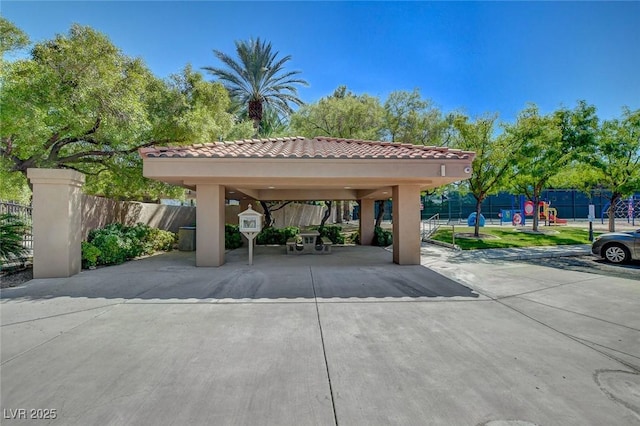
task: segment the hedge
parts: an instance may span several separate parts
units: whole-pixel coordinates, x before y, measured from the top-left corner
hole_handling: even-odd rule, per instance
[[[140,223],[133,226],[127,226],[117,223],[108,225],[103,228],[90,231],[87,241],[82,243],[82,257],[83,267],[92,267],[100,265],[118,264],[139,256],[151,254],[157,251],[170,251],[176,241],[176,234],[171,232],[162,230]]]

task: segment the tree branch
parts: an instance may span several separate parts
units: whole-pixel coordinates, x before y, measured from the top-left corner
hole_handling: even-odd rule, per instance
[[[62,164],[78,162],[82,162],[86,161],[84,157],[88,157],[87,160],[93,157],[110,157],[119,153],[118,151],[99,151],[96,150],[92,151],[88,151],[82,152],[67,156],[68,157],[57,158],[56,161],[58,164]]]
[[[169,142],[169,140],[155,141],[156,140],[137,145],[131,148],[127,149],[108,151],[102,151],[96,150],[81,152],[71,155],[57,159],[57,163],[61,164],[65,163],[82,162],[86,162],[85,157],[98,157],[107,158],[115,155],[126,154],[130,154],[136,151],[140,148],[148,147],[159,144],[165,144]]]
[[[278,207],[274,209],[270,209],[271,212],[274,212],[279,210],[283,208],[287,205],[293,202],[291,201],[287,201],[283,203],[283,204]]]
[[[64,138],[60,141],[60,131],[53,134],[50,139],[46,143],[44,148],[48,149],[52,147],[58,143],[62,142],[62,146],[72,143],[86,140],[87,137],[95,133],[98,129],[101,123],[101,119],[102,118],[98,117],[95,122],[91,129],[90,129],[82,135],[78,137],[74,138]],[[63,132],[68,130],[71,126],[65,126],[61,131]]]
[[[83,174],[87,175],[96,176],[105,171],[109,169],[105,167],[101,169],[96,172],[91,172],[72,166],[65,166],[65,168],[77,171]]]

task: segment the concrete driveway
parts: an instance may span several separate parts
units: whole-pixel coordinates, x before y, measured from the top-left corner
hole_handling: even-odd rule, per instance
[[[257,248],[254,266],[248,266],[246,249],[227,253],[227,263],[219,268],[196,268],[193,253],[176,252],[91,271],[66,279],[34,280],[22,287],[3,290],[1,308],[1,403],[3,424],[118,425],[122,424],[303,425],[447,425],[510,424],[567,425],[640,424],[640,282],[493,259],[460,258],[448,250],[425,247],[422,266],[396,266],[391,261],[391,253],[376,247],[337,248],[332,256],[283,256],[281,248]],[[32,419],[53,413],[39,410],[55,410],[55,418],[45,421]]]

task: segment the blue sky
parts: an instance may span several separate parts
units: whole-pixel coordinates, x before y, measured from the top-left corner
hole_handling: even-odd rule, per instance
[[[420,88],[423,96],[431,99],[445,111],[461,109],[473,116],[488,112],[499,112],[502,120],[510,121],[530,102],[536,103],[545,113],[562,106],[573,107],[581,98],[597,107],[599,116],[604,119],[618,117],[622,106],[640,109],[640,2],[215,2],[199,1],[131,2],[111,1],[39,2],[2,0],[2,15],[27,32],[33,41],[41,41],[67,31],[73,22],[88,25],[104,33],[128,55],[141,57],[156,75],[163,77],[179,71],[189,62],[196,68],[219,65],[212,52],[213,48],[232,54],[235,40],[259,37],[270,40],[277,51],[294,56],[289,68],[301,70],[310,87],[300,89],[300,97],[308,103],[332,93],[337,86],[345,85],[354,92],[379,96],[383,102],[390,91]]]

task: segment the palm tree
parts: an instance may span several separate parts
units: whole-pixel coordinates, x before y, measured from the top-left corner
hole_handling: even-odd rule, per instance
[[[279,52],[272,52],[272,45],[257,38],[246,41],[235,41],[236,51],[239,61],[220,51],[214,50],[215,56],[227,66],[227,68],[205,67],[203,68],[222,81],[233,99],[245,106],[248,117],[253,121],[256,133],[258,132],[265,108],[269,108],[284,116],[289,116],[293,111],[289,103],[300,106],[304,103],[297,96],[297,85],[309,86],[306,80],[296,77],[302,71],[284,71],[284,65],[291,59],[291,55],[278,59]]]

